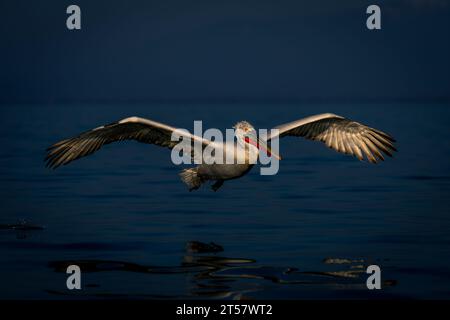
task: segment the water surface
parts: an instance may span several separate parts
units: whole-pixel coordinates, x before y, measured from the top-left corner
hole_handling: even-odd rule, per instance
[[[155,104],[151,105],[14,105],[1,107],[0,144],[0,187],[1,205],[0,228],[0,298],[16,299],[133,298],[274,298],[285,299],[310,298],[333,299],[362,298],[450,298],[450,228],[449,205],[450,168],[449,105],[402,104],[364,105],[259,105]],[[181,168],[170,164],[170,150],[132,142],[109,145],[96,154],[54,171],[44,168],[45,148],[59,140],[127,116],[136,115],[193,130],[193,120],[203,120],[205,127],[229,128],[237,121],[246,120],[260,128],[267,128],[302,117],[321,112],[333,112],[388,132],[397,139],[399,154],[378,165],[370,165],[336,153],[317,143],[296,138],[286,138],[281,141],[281,170],[276,176],[260,176],[258,168],[242,179],[229,182],[216,194],[207,187],[189,194],[177,175]],[[370,293],[365,286],[365,266],[376,263],[382,268],[383,290]],[[65,267],[72,263],[81,265],[83,290],[73,293],[65,288]],[[223,250],[192,250],[185,245],[192,241],[218,244]]]

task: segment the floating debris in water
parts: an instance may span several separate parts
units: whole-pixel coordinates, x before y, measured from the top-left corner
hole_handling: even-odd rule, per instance
[[[44,228],[45,227],[34,224],[30,223],[29,222],[25,220],[21,220],[19,223],[13,224],[0,224],[0,230],[19,230],[23,231],[36,230],[43,230]]]
[[[220,252],[224,251],[223,247],[213,242],[208,243],[204,243],[197,241],[191,241],[186,243],[186,251],[190,253],[213,253]]]

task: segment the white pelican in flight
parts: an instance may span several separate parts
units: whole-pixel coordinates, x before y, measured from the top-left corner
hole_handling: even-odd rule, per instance
[[[137,117],[130,117],[120,121],[85,132],[75,137],[58,142],[47,149],[46,163],[48,167],[55,168],[96,152],[104,145],[123,140],[134,140],[163,147],[173,148],[180,142],[171,140],[174,131],[181,135],[199,143],[203,148],[214,143],[214,148],[221,148],[224,155],[229,148],[234,148],[234,158],[246,161],[237,161],[232,164],[209,164],[203,163],[193,168],[183,170],[180,174],[182,181],[187,184],[190,191],[197,189],[206,181],[215,181],[211,188],[216,192],[225,181],[242,177],[253,167],[254,162],[249,162],[249,158],[258,158],[259,152],[263,151],[268,155],[280,159],[278,155],[272,152],[265,142],[256,137],[256,132],[252,125],[245,121],[237,123],[234,127],[237,142],[231,146],[225,143],[214,142],[156,121]],[[352,155],[361,160],[366,160],[372,163],[385,160],[382,153],[391,157],[393,152],[397,151],[394,145],[395,140],[388,134],[362,124],[331,113],[325,113],[312,116],[275,127],[278,131],[277,137],[295,136],[325,143],[325,145],[341,153]],[[269,135],[265,141],[269,141],[275,137]]]

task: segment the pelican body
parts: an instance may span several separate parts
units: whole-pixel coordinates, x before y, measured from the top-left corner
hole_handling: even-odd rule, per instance
[[[354,156],[360,160],[365,160],[373,164],[384,160],[383,154],[392,157],[392,153],[398,150],[393,146],[395,141],[389,134],[334,114],[327,113],[308,117],[275,127],[275,134],[271,134],[264,140],[257,137],[255,128],[246,121],[239,122],[234,126],[235,130],[236,142],[228,143],[211,141],[153,120],[136,117],[130,117],[111,124],[98,127],[71,138],[58,142],[47,149],[46,163],[48,167],[55,168],[96,152],[104,145],[119,141],[130,140],[156,145],[172,149],[179,143],[173,140],[173,133],[201,144],[202,148],[209,146],[222,151],[224,159],[232,152],[234,160],[231,164],[224,161],[220,163],[202,163],[195,167],[183,170],[180,174],[181,179],[188,187],[190,191],[198,189],[204,182],[213,181],[212,189],[216,191],[223,185],[224,181],[236,179],[246,175],[253,167],[262,151],[270,157],[282,158],[271,150],[267,143],[274,139],[289,136],[303,137],[310,140],[322,142],[336,151]]]

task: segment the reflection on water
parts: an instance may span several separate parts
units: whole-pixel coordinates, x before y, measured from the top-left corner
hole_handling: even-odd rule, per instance
[[[450,214],[450,179],[448,130],[449,105],[411,104],[384,104],[358,105],[337,104],[299,105],[295,104],[151,105],[128,104],[106,105],[67,105],[3,106],[0,133],[2,148],[0,155],[0,299],[70,299],[74,297],[127,297],[261,299],[285,299],[411,298],[450,299]],[[306,116],[324,112],[333,112],[391,133],[398,140],[399,151],[394,158],[374,166],[331,151],[319,143],[290,137],[281,140],[280,149],[283,158],[277,176],[259,176],[257,168],[241,179],[227,182],[221,192],[213,193],[207,188],[189,194],[177,175],[181,168],[170,164],[170,151],[154,146],[130,142],[104,146],[100,152],[55,171],[47,170],[43,164],[46,148],[56,141],[98,126],[132,115],[142,116],[192,130],[193,120],[203,120],[206,126],[224,129],[240,120],[248,120],[259,128],[268,128]],[[79,263],[85,271],[81,293],[67,291],[64,267],[69,263]],[[381,265],[385,290],[367,291],[365,267],[372,264]]]
[[[189,295],[183,298],[194,297],[223,298],[232,299],[251,299],[253,294],[265,288],[265,282],[280,285],[338,286],[348,289],[366,289],[366,272],[367,265],[365,259],[327,258],[323,260],[323,267],[319,270],[301,270],[291,267],[275,267],[259,265],[254,259],[233,258],[206,252],[223,251],[223,247],[214,243],[204,243],[196,241],[186,243],[186,254],[179,266],[162,266],[144,265],[122,261],[96,260],[76,260],[52,261],[47,265],[56,272],[65,273],[69,265],[78,265],[83,273],[114,272],[126,272],[156,275],[187,274],[191,279]],[[126,297],[126,295],[103,291],[101,283],[90,283],[82,293],[72,293],[75,295],[104,297]],[[180,298],[180,296],[163,296],[156,294],[132,294],[129,298],[139,297],[166,298]],[[68,291],[47,290],[49,293],[57,295],[71,295]],[[252,280],[243,288],[236,290],[236,284],[244,280]],[[383,280],[383,288],[395,285],[396,280]],[[191,246],[198,248],[197,253],[193,253]]]
[[[219,252],[224,251],[223,247],[213,242],[209,243],[204,243],[197,241],[191,241],[186,244],[186,251],[189,253],[215,253]]]

